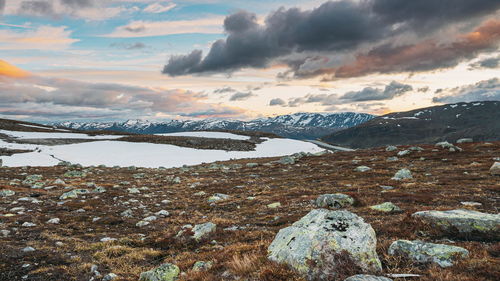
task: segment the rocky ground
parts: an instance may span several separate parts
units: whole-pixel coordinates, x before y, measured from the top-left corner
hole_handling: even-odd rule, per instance
[[[491,235],[457,235],[453,231],[441,232],[411,215],[418,211],[466,209],[497,215],[500,204],[500,176],[491,175],[490,168],[500,158],[500,143],[460,143],[461,151],[452,152],[447,146],[421,145],[422,149],[406,147],[372,149],[312,156],[240,160],[175,169],[158,169],[62,166],[50,167],[0,168],[0,280],[138,280],[141,273],[158,267],[182,280],[304,280],[303,276],[291,268],[268,260],[268,249],[279,230],[288,227],[325,202],[323,207],[340,208],[358,215],[376,231],[376,249],[383,270],[376,275],[399,274],[415,274],[420,276],[403,278],[392,277],[393,280],[497,280],[500,275],[500,244],[496,224]],[[398,255],[397,248],[405,246],[403,242],[390,246],[397,240],[418,240],[464,248],[469,252],[458,251],[451,266],[441,267],[439,263],[421,259],[419,264],[409,256]],[[334,270],[322,266],[322,280],[343,280],[349,276],[360,273],[360,268],[332,252],[341,266]],[[341,193],[345,195],[339,204],[329,204],[327,199],[316,200],[321,194]],[[155,280],[150,273],[143,275],[142,280]],[[369,207],[385,202],[389,203],[374,209]],[[307,266],[315,268],[312,260]],[[411,178],[404,179],[410,171]]]

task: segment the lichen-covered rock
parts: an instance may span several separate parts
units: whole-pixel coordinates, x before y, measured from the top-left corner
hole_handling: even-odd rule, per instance
[[[435,146],[440,147],[445,149],[449,149],[450,152],[455,152],[462,151],[462,149],[461,148],[454,145],[446,141],[442,142],[439,142],[435,144]]]
[[[490,171],[490,173],[491,175],[500,176],[500,162],[496,162],[491,166]]]
[[[85,177],[86,175],[86,173],[82,171],[74,170],[72,171],[67,171],[64,175],[64,177],[70,178],[74,178]]]
[[[384,277],[379,276],[369,275],[359,274],[361,275],[355,275],[348,278],[343,281],[392,281],[392,279]]]
[[[69,198],[75,199],[73,198],[78,198],[78,195],[82,194],[86,194],[91,192],[90,191],[86,189],[76,189],[62,194],[59,199],[62,200],[71,199]]]
[[[282,157],[278,162],[282,164],[288,165],[295,164],[295,158],[291,156],[284,156],[286,157]]]
[[[211,261],[205,262],[207,261],[197,261],[193,266],[192,270],[195,271],[206,271],[213,267],[213,262]]]
[[[355,201],[351,196],[344,194],[340,193],[337,193],[333,194],[324,194],[319,196],[316,200],[316,206],[322,208],[342,208],[353,205]]]
[[[395,174],[392,178],[392,180],[400,180],[411,179],[413,178],[410,170],[406,169],[400,169],[399,171],[395,173]]]
[[[399,149],[395,146],[387,146],[385,150],[388,152],[390,152],[398,150]]]
[[[6,197],[15,195],[15,192],[11,190],[6,189],[4,190],[0,190],[0,197]]]
[[[209,235],[216,231],[216,224],[209,222],[201,224],[197,225],[196,224],[192,230],[194,233],[192,237],[197,241],[199,241],[205,238],[208,238]]]
[[[492,214],[463,209],[456,209],[458,210],[440,211],[423,211],[414,213],[413,216],[422,220],[443,231],[444,233],[463,238],[478,240],[486,239],[489,240],[500,240],[500,214]]]
[[[365,223],[363,219],[355,214],[344,210],[338,211],[323,209],[314,209],[301,219],[290,226],[280,230],[271,244],[268,249],[268,258],[273,261],[286,264],[292,267],[301,273],[310,275],[313,279],[318,276],[311,276],[315,272],[311,265],[322,266],[324,261],[321,259],[324,254],[333,252],[338,253],[347,253],[352,260],[361,268],[366,271],[381,271],[381,264],[376,252],[376,236],[374,231],[370,224]]]
[[[180,269],[176,265],[168,263],[164,263],[166,264],[163,264],[159,267],[146,272],[141,273],[140,276],[139,281],[176,281],[180,273]]]
[[[370,208],[370,209],[382,212],[398,212],[402,210],[397,206],[391,202],[384,202],[384,203],[368,207]]]
[[[219,193],[217,193],[212,196],[209,197],[208,200],[209,203],[214,203],[220,201],[226,200],[230,198],[230,196],[225,194]]]
[[[440,244],[429,243],[416,240],[415,241],[399,240],[392,243],[388,250],[389,255],[405,257],[419,263],[435,263],[442,267],[447,267],[452,266],[455,259],[467,257],[469,253],[466,249],[459,247]]]

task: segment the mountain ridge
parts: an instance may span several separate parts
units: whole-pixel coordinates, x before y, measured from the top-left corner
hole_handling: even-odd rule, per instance
[[[374,115],[363,113],[344,112],[340,113],[297,113],[257,119],[249,121],[218,119],[190,120],[175,120],[157,121],[153,122],[145,120],[129,120],[122,122],[69,122],[55,123],[54,125],[67,128],[87,131],[108,130],[133,133],[148,134],[170,133],[188,131],[207,131],[222,130],[253,131],[270,132],[284,137],[298,139],[315,139],[336,131],[358,125],[375,117]]]

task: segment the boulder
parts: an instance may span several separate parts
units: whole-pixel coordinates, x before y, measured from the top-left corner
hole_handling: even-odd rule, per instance
[[[439,142],[435,144],[435,146],[440,147],[444,149],[448,149],[451,152],[455,152],[462,151],[462,149],[461,148],[454,145],[446,141],[442,142]]]
[[[395,146],[387,146],[385,150],[388,152],[392,152],[397,150],[399,149]]]
[[[496,176],[500,176],[500,162],[496,162],[491,166],[490,170],[490,174]]]
[[[344,194],[340,193],[337,193],[333,194],[324,194],[319,196],[316,200],[316,206],[322,208],[342,208],[353,205],[355,201],[351,196]]]
[[[352,276],[344,280],[345,281],[392,281],[392,279],[384,277],[371,275],[366,275],[360,274],[362,275],[358,275]]]
[[[4,190],[0,190],[0,197],[6,197],[15,195],[15,192],[11,190],[6,189]]]
[[[295,158],[291,156],[284,156],[286,157],[282,157],[278,162],[282,164],[288,165],[295,164]]]
[[[423,221],[444,232],[444,234],[448,234],[462,238],[481,240],[485,239],[490,240],[500,240],[500,214],[492,214],[463,209],[455,209],[457,210],[441,211],[423,211],[414,213],[413,217],[419,218]]]
[[[220,201],[226,200],[230,198],[230,196],[225,194],[219,193],[217,193],[212,196],[208,198],[208,202],[210,203],[214,203]]]
[[[195,271],[206,271],[213,267],[213,262],[211,261],[197,261],[193,266],[192,270]]]
[[[59,198],[60,200],[64,200],[72,198],[78,198],[78,195],[82,194],[86,194],[91,192],[90,191],[86,189],[76,189],[62,194]]]
[[[382,212],[398,212],[402,210],[397,206],[391,202],[384,202],[384,203],[368,207],[370,208],[370,209]]]
[[[194,233],[192,237],[197,241],[199,241],[203,239],[208,238],[209,235],[216,231],[216,224],[209,222],[201,224],[197,225],[196,224],[192,230]]]
[[[400,180],[411,179],[413,178],[410,170],[406,169],[400,169],[399,171],[395,173],[395,174],[392,178],[392,180]]]
[[[381,270],[381,263],[376,252],[376,237],[375,232],[370,224],[364,222],[362,218],[348,211],[343,210],[337,211],[322,209],[314,209],[301,219],[290,226],[280,230],[271,244],[268,249],[268,258],[273,261],[286,264],[297,270],[301,273],[309,275],[312,279],[317,278],[314,274],[319,274],[313,269],[313,264],[319,267],[325,266],[324,256],[332,253],[347,254],[355,264],[365,271],[373,272],[377,272]],[[329,267],[336,265],[328,264]]]
[[[170,263],[166,263],[164,264],[163,264],[157,268],[141,273],[140,276],[139,281],[176,281],[180,273],[180,268],[175,265]]]
[[[413,241],[403,240],[399,240],[392,243],[388,250],[389,255],[398,256],[402,256],[410,259],[416,262],[425,264],[426,263],[435,263],[442,267],[447,267],[452,266],[455,259],[459,257],[464,258],[468,256],[469,252],[464,248],[453,246],[423,242],[418,240]]]

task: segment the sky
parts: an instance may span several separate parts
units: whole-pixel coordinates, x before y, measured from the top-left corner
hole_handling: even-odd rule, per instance
[[[500,100],[500,0],[427,0],[411,1],[389,0],[285,0],[0,0],[0,118],[40,121],[103,121],[135,119],[152,120],[210,118],[228,118],[244,120],[300,112],[343,112],[348,111],[382,114],[462,101]]]

